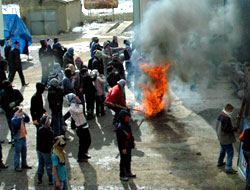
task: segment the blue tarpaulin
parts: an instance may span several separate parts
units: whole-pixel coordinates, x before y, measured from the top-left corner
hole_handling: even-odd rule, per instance
[[[12,42],[12,47],[14,47],[14,43],[16,40],[19,41],[20,45],[20,52],[24,54],[28,54],[28,45],[29,47],[32,43],[32,38],[30,33],[26,26],[23,22],[22,19],[19,18],[17,14],[3,14],[4,26],[4,35],[5,39],[10,38],[11,38]]]

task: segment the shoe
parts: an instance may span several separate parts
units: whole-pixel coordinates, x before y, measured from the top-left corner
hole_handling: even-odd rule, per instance
[[[88,154],[85,154],[85,156],[88,160],[89,159],[92,157]]]
[[[136,178],[136,175],[130,172],[126,174],[127,177],[132,178]]]
[[[225,164],[227,163],[223,162],[219,164],[217,164],[217,167],[225,166]]]
[[[49,185],[53,185],[52,176],[51,174],[49,177]]]
[[[2,140],[0,142],[1,144],[5,144],[3,143],[6,141]]]
[[[232,169],[227,169],[224,171],[228,174],[236,174],[238,172],[236,170]]]
[[[1,163],[0,166],[1,169],[7,169],[8,167],[8,165]]]
[[[22,172],[22,169],[20,168],[15,168],[15,171],[18,172]]]
[[[29,85],[29,84],[30,83],[26,83],[21,86],[26,87]]]
[[[120,180],[123,181],[127,182],[129,179],[128,177],[124,176],[120,176]]]
[[[41,184],[42,182],[42,175],[39,175],[38,173],[38,184]]]
[[[105,116],[105,113],[101,113],[101,116]]]
[[[8,144],[13,144],[14,143],[13,140],[9,140]]]
[[[77,162],[79,163],[88,162],[88,159],[78,159]]]
[[[27,165],[23,166],[22,165],[22,169],[32,169],[32,167]]]

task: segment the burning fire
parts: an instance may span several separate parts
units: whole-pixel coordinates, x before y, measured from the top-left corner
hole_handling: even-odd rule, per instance
[[[140,109],[144,111],[146,116],[149,117],[155,115],[163,110],[164,106],[168,104],[164,101],[164,97],[167,93],[168,85],[166,70],[167,71],[171,64],[172,63],[170,63],[166,65],[162,64],[155,66],[150,66],[146,64],[140,66],[141,69],[146,73],[147,73],[151,80],[151,85],[148,86],[144,84],[139,86],[143,89],[144,98],[142,101],[142,106],[141,104]]]

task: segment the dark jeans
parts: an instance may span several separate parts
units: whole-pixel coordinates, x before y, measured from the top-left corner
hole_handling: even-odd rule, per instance
[[[234,152],[232,144],[226,145],[222,145],[221,143],[221,148],[220,153],[217,164],[219,164],[223,163],[224,158],[227,153],[227,160],[225,169],[227,170],[232,169],[232,162],[234,154]]]
[[[87,158],[86,155],[88,152],[88,150],[90,146],[91,142],[91,138],[90,133],[88,128],[77,128],[76,132],[78,137],[79,137],[79,144],[78,159],[85,159]]]
[[[91,115],[89,116],[93,115],[94,107],[95,99],[95,95],[85,94],[86,101],[87,107],[87,114],[88,116]]]
[[[27,151],[26,138],[24,137],[25,138],[18,139],[14,139],[14,152],[15,150],[14,157],[14,166],[15,168],[19,168],[20,162],[20,156],[21,154],[22,162],[22,166],[26,166],[27,164],[27,159],[26,161],[27,155]]]
[[[12,122],[11,121],[12,117],[5,114],[8,126],[10,131],[11,137],[11,141],[13,141],[13,129]]]
[[[96,113],[97,117],[100,113],[103,114],[104,114],[105,110],[104,112],[104,106],[105,96],[103,95],[101,96],[96,96]]]
[[[19,76],[21,80],[22,85],[25,85],[25,81],[22,68],[22,65],[21,65],[16,68],[14,68],[10,67],[9,75],[8,78],[10,82],[13,82],[16,72],[18,72]]]
[[[37,151],[38,161],[38,172],[37,170],[38,175],[39,175],[43,176],[44,172],[44,167],[46,167],[47,177],[48,175],[48,177],[52,175],[52,166],[51,153],[43,153],[39,151]]]
[[[119,150],[120,154],[120,177],[125,176],[126,176],[126,173],[130,173],[131,171],[131,149],[127,149],[127,154],[122,154],[122,150]]]
[[[250,185],[250,163],[249,165],[250,158],[250,151],[247,151],[243,150],[243,154],[247,164],[246,171],[246,187],[248,187],[249,189]]]
[[[65,126],[62,114],[62,112],[58,112],[60,113],[52,114],[52,123],[54,136],[57,137],[55,136],[65,135]]]

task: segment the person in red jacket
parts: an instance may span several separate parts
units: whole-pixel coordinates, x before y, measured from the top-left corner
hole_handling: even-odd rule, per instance
[[[110,109],[112,109],[115,113],[115,115],[113,120],[113,124],[114,126],[117,121],[117,120],[119,113],[122,109],[121,107],[117,107],[119,106],[126,107],[125,94],[125,87],[126,81],[123,79],[122,79],[117,82],[117,85],[116,85],[112,88],[111,89],[107,96],[105,101],[108,105]]]

